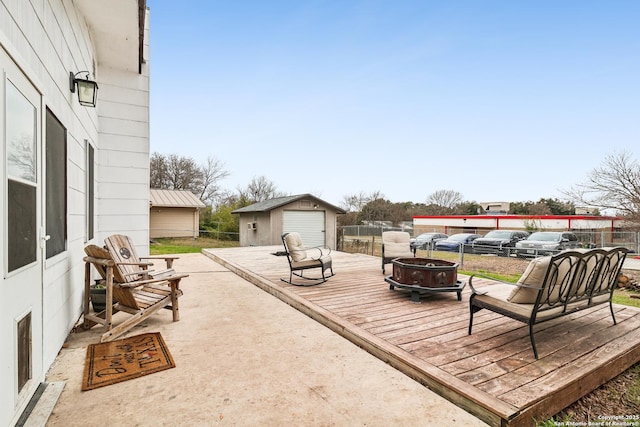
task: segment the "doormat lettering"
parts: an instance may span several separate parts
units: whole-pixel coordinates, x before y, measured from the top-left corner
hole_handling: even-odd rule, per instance
[[[175,367],[173,359],[160,333],[147,333],[113,341],[88,345],[82,388],[85,391],[140,377],[146,375]]]

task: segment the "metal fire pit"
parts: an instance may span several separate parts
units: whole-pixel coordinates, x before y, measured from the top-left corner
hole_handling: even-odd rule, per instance
[[[391,291],[396,287],[403,289],[407,289],[411,291],[411,300],[414,302],[420,302],[420,295],[437,292],[457,292],[458,301],[461,301],[461,293],[466,284],[457,280],[457,263],[442,260],[426,258],[397,258],[392,261],[393,267],[393,274],[384,279],[390,286]]]

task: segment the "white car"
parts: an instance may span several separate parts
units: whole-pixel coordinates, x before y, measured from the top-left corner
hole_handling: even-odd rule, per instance
[[[527,238],[516,243],[516,255],[519,257],[535,257],[547,255],[553,255],[564,250],[581,248],[582,244],[574,233],[570,232],[534,232]]]
[[[444,240],[450,236],[442,233],[436,233],[430,232],[428,233],[423,233],[415,238],[410,240],[410,245],[412,249],[421,249],[425,250],[432,249],[437,241]]]

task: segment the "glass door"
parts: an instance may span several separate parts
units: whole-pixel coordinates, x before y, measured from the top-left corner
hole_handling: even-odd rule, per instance
[[[42,302],[43,289],[42,246],[39,241],[42,228],[41,177],[41,149],[42,145],[41,126],[41,96],[12,60],[0,48],[0,67],[2,79],[0,87],[0,136],[3,140],[3,160],[2,165],[3,189],[3,215],[2,246],[3,280],[0,290],[1,311],[0,316],[0,335],[6,338],[4,349],[0,351],[0,366],[7,370],[8,381],[1,381],[2,396],[13,396],[11,409],[15,411],[24,406],[36,389],[43,375]]]

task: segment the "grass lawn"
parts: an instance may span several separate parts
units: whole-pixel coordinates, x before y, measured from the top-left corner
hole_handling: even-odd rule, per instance
[[[150,246],[150,255],[162,255],[188,253],[199,253],[204,248],[216,248],[239,247],[239,242],[236,241],[220,240],[202,237],[197,239],[189,238],[168,238],[154,239]]]
[[[614,304],[618,304],[636,307],[640,308],[640,299],[633,297],[637,297],[640,295],[636,292],[623,289],[616,289],[612,300]]]

